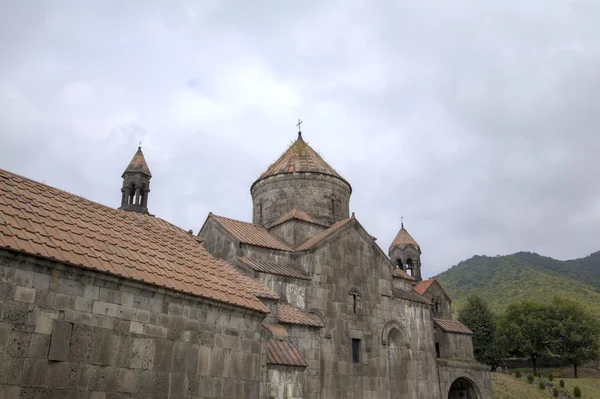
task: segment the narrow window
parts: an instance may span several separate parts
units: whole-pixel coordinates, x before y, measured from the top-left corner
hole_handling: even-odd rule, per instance
[[[352,362],[355,363],[360,363],[360,344],[361,340],[359,339],[352,339]]]
[[[406,262],[406,269],[407,271],[410,270],[410,275],[414,277],[413,262],[411,258],[408,258]]]
[[[436,342],[435,345],[437,359],[438,358],[440,357],[440,347],[439,342]]]
[[[398,268],[402,270],[404,270],[403,263],[402,265],[402,261],[401,259],[397,259],[396,264],[396,268]]]
[[[261,202],[259,205],[259,219],[262,219],[263,215],[263,205]]]
[[[331,211],[332,215],[335,215],[335,199],[332,198],[331,201]]]
[[[353,311],[355,315],[357,312],[357,295],[355,294],[351,295],[353,296]]]

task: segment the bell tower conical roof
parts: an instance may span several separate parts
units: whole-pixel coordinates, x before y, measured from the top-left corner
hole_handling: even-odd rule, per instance
[[[403,249],[407,246],[410,245],[414,246],[420,253],[421,251],[419,244],[414,239],[408,232],[404,227],[403,222],[400,230],[397,234],[395,238],[391,244],[388,251],[390,251],[397,246]]]
[[[141,173],[147,175],[148,177],[152,177],[152,175],[147,164],[140,146],[139,146],[137,151],[128,166],[123,173],[122,178],[128,173]]]
[[[303,173],[304,172],[316,173],[333,176],[345,182],[351,188],[350,184],[323,159],[302,137],[302,133],[298,131],[298,138],[280,157],[280,158],[270,165],[266,171],[261,174],[259,178],[255,181],[253,185],[257,182],[268,177],[283,174]]]

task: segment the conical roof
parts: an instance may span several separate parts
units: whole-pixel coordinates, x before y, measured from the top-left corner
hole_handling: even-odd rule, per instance
[[[389,248],[390,252],[394,247],[398,246],[402,249],[409,245],[413,245],[420,253],[421,251],[419,245],[404,227],[403,223],[400,230],[391,244]]]
[[[140,146],[137,151],[126,169],[123,174],[124,175],[127,173],[141,173],[145,174],[150,177],[152,177],[151,173],[147,164]]]
[[[299,133],[298,138],[284,153],[279,159],[269,166],[269,167],[257,180],[254,184],[260,180],[268,177],[283,174],[288,174],[302,172],[318,173],[333,176],[342,180],[349,186],[351,185],[333,169],[322,157],[303,140],[301,133]]]

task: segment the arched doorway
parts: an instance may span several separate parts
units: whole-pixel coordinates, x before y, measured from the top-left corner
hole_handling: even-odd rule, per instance
[[[480,395],[478,394],[478,390],[475,384],[470,380],[464,377],[460,377],[455,380],[452,384],[449,390],[448,395],[448,399],[480,399]]]

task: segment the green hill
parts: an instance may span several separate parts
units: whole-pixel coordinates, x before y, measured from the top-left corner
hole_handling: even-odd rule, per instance
[[[460,309],[466,297],[471,294],[476,294],[486,299],[495,312],[502,312],[509,303],[526,299],[549,303],[554,295],[560,295],[577,301],[600,317],[600,251],[583,258],[565,261],[560,261],[533,253],[522,252],[511,255],[491,257],[485,256],[475,256],[456,265],[436,277],[453,299],[453,310]]]

